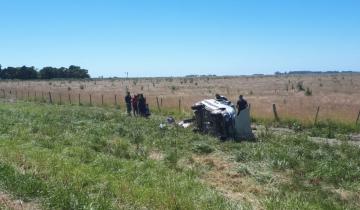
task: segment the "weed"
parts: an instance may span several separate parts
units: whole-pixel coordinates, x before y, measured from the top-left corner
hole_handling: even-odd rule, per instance
[[[199,154],[208,154],[214,151],[214,148],[206,143],[202,142],[198,142],[200,143],[195,143],[192,149],[195,152]]]
[[[251,174],[249,170],[245,165],[242,165],[237,168],[237,173],[241,175],[242,176],[246,176],[251,175]]]

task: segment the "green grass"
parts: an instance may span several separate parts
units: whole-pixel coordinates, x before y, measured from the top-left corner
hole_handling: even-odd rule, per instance
[[[254,197],[264,209],[358,209],[360,205],[358,197],[360,193],[360,149],[345,143],[333,146],[311,142],[306,135],[312,128],[306,127],[295,134],[286,136],[280,136],[268,130],[261,132],[257,142],[221,142],[214,138],[194,133],[190,130],[171,126],[160,129],[159,124],[165,120],[165,116],[153,115],[149,119],[129,117],[117,109],[80,106],[68,106],[26,103],[1,103],[0,108],[0,189],[24,201],[37,201],[45,209],[137,209],[141,208],[158,209],[230,209],[251,208],[253,202],[240,199],[230,199],[224,196],[203,179],[203,175],[214,169],[214,162],[212,166],[200,164],[193,168],[193,156],[212,158],[217,154],[222,155],[226,161],[234,165],[234,171],[241,177],[241,181],[250,183],[259,188],[260,192],[246,191],[247,195]],[[355,132],[357,128],[346,129],[332,124],[335,133]],[[156,159],[150,158],[153,152],[160,153],[163,158]],[[339,190],[348,192],[346,198],[340,197]],[[316,130],[328,126],[319,124]],[[224,173],[224,178],[229,177]]]
[[[190,148],[190,142],[195,138],[190,138],[191,132],[180,133],[178,129],[159,130],[158,125],[161,120],[154,117],[153,119],[131,118],[125,116],[118,111],[95,108],[51,105],[40,105],[28,103],[18,104],[0,104],[0,119],[3,125],[0,129],[0,159],[2,171],[0,183],[2,188],[23,199],[39,199],[46,208],[75,209],[83,209],[140,208],[144,207],[162,209],[206,209],[231,208],[235,206],[229,202],[217,193],[196,180],[196,171],[169,167],[165,161],[157,161],[149,159],[147,154],[153,149],[159,149],[166,154],[176,146],[178,156],[186,155],[186,147]],[[11,185],[16,182],[20,185]]]
[[[259,124],[262,124],[268,127],[286,127],[292,129],[297,132],[302,133],[300,132],[305,132],[312,136],[328,138],[335,138],[339,135],[346,135],[352,133],[360,133],[360,124],[339,122],[331,120],[326,120],[320,121],[316,123],[308,123],[310,122],[305,123],[295,119],[287,118],[279,120],[281,121],[276,121],[272,119],[253,118],[252,121]]]

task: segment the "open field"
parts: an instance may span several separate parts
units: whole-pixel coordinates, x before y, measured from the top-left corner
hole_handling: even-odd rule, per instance
[[[179,110],[179,99],[181,111],[189,111],[189,107],[195,102],[204,98],[213,98],[215,93],[227,96],[235,102],[239,94],[243,94],[251,105],[252,116],[259,118],[273,118],[272,104],[276,104],[280,118],[294,118],[306,122],[313,122],[317,108],[320,105],[319,120],[331,119],[343,122],[354,123],[360,110],[360,74],[338,74],[334,75],[275,76],[220,77],[178,78],[151,78],[91,80],[66,80],[34,81],[0,81],[0,90],[4,89],[8,97],[19,97],[25,99],[29,98],[34,100],[35,95],[38,100],[42,98],[48,99],[48,92],[52,92],[53,100],[59,102],[61,97],[62,103],[79,103],[79,93],[81,104],[90,104],[90,95],[93,105],[105,104],[109,105],[120,104],[123,108],[123,98],[127,88],[132,93],[144,93],[153,110],[157,109],[156,97],[158,97],[161,108]],[[306,97],[306,89],[310,90],[312,94]]]
[[[286,130],[280,133],[270,127],[257,125],[257,142],[221,142],[215,138],[194,133],[189,129],[168,126],[164,129],[159,129],[159,124],[165,120],[165,116],[154,115],[149,119],[129,117],[121,111],[111,108],[41,104],[20,102],[16,103],[0,102],[0,208],[20,209],[19,205],[35,209],[360,209],[360,146],[353,144],[346,138],[338,139],[336,144],[313,140],[309,135],[321,136],[331,130],[336,137],[347,136],[350,132],[359,131],[360,127],[350,128],[335,125],[336,129],[324,124],[299,131]]]

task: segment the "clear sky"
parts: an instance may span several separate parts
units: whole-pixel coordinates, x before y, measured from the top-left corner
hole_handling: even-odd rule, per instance
[[[125,76],[125,72],[129,72],[129,76],[176,76],[196,74],[238,75],[261,73],[269,74],[278,71],[303,70],[360,70],[360,0],[200,0],[30,0],[0,0],[0,63],[3,67],[27,65],[39,68],[46,66],[60,67],[75,64],[87,69],[92,76]]]

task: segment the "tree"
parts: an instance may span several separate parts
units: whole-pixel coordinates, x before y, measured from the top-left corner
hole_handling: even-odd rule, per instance
[[[30,79],[37,79],[37,74],[38,74],[34,67],[32,67],[34,66],[30,67],[23,66],[19,68],[15,68],[18,70],[16,72],[15,79],[21,79],[25,80]]]
[[[2,69],[0,64],[0,78],[3,79],[20,79],[24,80],[31,79],[35,79],[39,78],[42,79],[65,78],[77,78],[79,79],[90,78],[89,73],[88,75],[88,70],[84,69],[83,69],[79,66],[72,65],[68,68],[62,67],[61,68],[47,67],[42,68],[39,72],[32,66],[32,67],[23,66],[21,67],[8,67],[4,69]]]

